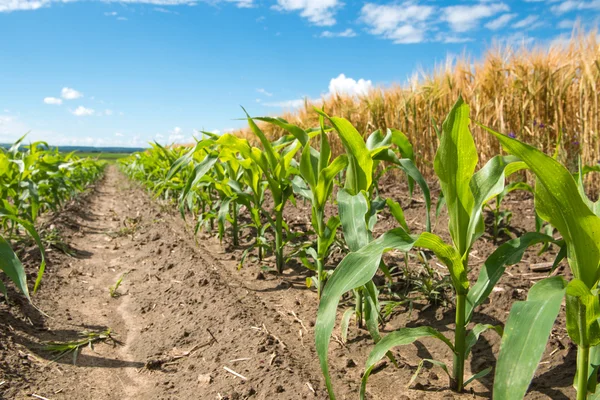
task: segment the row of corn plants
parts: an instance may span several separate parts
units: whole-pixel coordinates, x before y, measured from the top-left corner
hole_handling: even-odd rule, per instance
[[[347,119],[331,116],[317,108],[318,127],[305,130],[280,118],[247,118],[259,146],[231,133],[220,136],[209,133],[191,147],[164,147],[154,143],[152,149],[123,161],[122,170],[160,196],[177,203],[183,218],[193,218],[195,231],[216,229],[221,240],[229,224],[234,245],[239,244],[239,230],[250,227],[254,233],[252,245],[244,252],[243,259],[252,251],[260,260],[268,253],[274,254],[276,271],[281,274],[290,258],[297,257],[311,272],[307,283],[316,287],[319,303],[315,328],[316,349],[330,398],[335,399],[335,389],[329,374],[329,345],[338,316],[339,300],[349,292],[354,296],[354,307],[341,314],[342,338],[353,313],[359,325],[365,324],[374,342],[362,379],[360,397],[365,399],[369,373],[384,356],[396,363],[391,349],[426,337],[441,340],[453,354],[452,366],[429,359],[448,373],[453,391],[462,392],[468,384],[494,371],[492,365],[466,378],[464,365],[481,334],[490,329],[502,337],[494,379],[494,399],[523,399],[539,363],[562,302],[566,298],[567,332],[579,349],[575,378],[578,400],[594,398],[600,355],[600,308],[597,285],[600,278],[600,207],[585,195],[583,176],[596,168],[580,166],[575,175],[554,158],[511,137],[481,126],[505,151],[491,158],[478,170],[478,149],[470,129],[470,108],[460,97],[435,135],[439,140],[433,164],[437,183],[441,189],[437,212],[446,205],[450,242],[431,232],[429,185],[414,163],[415,150],[405,134],[392,128],[363,135]],[[382,337],[378,329],[382,320],[381,289],[373,280],[377,273],[392,281],[391,270],[397,266],[385,264],[382,254],[395,249],[408,256],[417,249],[429,250],[446,266],[455,298],[455,337],[449,338],[430,326],[403,328]],[[574,279],[554,275],[533,285],[526,301],[514,303],[505,327],[473,322],[474,310],[485,302],[507,267],[520,261],[528,248],[539,244],[558,247],[555,266],[566,257]],[[501,219],[509,218],[500,209],[503,198],[513,190],[525,190],[534,194],[538,229],[500,244],[480,266],[478,279],[472,283],[467,276],[472,246],[486,232],[484,210],[489,207],[495,215],[489,230],[497,237]],[[405,176],[410,197],[417,185],[425,201],[424,232],[412,234],[399,201],[379,195],[378,180],[390,168],[398,168]],[[311,239],[301,246],[285,251],[294,235],[284,219],[284,209],[300,200],[311,202]],[[375,239],[373,232],[380,213],[386,208],[399,225]],[[347,254],[337,266],[329,265],[328,256],[335,245]],[[274,125],[285,133],[271,142],[257,122],[263,126]],[[507,178],[525,171],[535,177],[535,186]],[[334,158],[330,143],[334,136],[344,149]],[[250,218],[242,220],[243,210]],[[562,237],[552,236],[555,229]]]
[[[26,145],[21,144],[26,137],[22,137],[9,148],[0,148],[0,269],[4,274],[26,298],[30,299],[30,293],[27,285],[25,270],[13,248],[25,240],[33,239],[40,251],[41,259],[36,280],[32,291],[36,292],[42,280],[46,263],[44,236],[38,232],[38,218],[44,213],[50,211],[58,212],[66,202],[101,176],[104,169],[104,163],[90,159],[77,157],[74,153],[63,154],[56,148],[50,148],[46,142],[37,142]],[[6,296],[7,292],[4,283],[0,279],[0,289]]]

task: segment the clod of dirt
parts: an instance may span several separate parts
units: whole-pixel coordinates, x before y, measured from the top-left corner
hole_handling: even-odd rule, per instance
[[[199,375],[197,380],[199,385],[202,386],[208,386],[211,382],[212,384],[212,376],[209,374],[203,374]]]

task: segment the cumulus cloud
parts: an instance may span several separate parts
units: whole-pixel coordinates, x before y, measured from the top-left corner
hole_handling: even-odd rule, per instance
[[[63,99],[70,100],[80,98],[84,95],[83,94],[76,90],[68,87],[64,87],[61,92],[61,96]]]
[[[54,105],[60,105],[62,104],[62,100],[60,98],[50,97],[45,97],[44,100],[43,100],[45,104]]]
[[[348,29],[338,32],[326,31],[322,32],[319,36],[322,38],[351,38],[357,36],[356,32],[353,29],[349,28]]]
[[[427,27],[427,23],[436,9],[432,6],[415,4],[408,2],[403,4],[383,5],[372,3],[367,3],[361,8],[360,21],[367,25],[371,34],[383,37],[399,44],[415,43],[419,43],[425,40],[425,34]]]
[[[347,77],[342,73],[337,77],[330,80],[329,87],[329,93],[332,94],[364,95],[366,95],[373,87],[371,80],[359,79],[358,81],[354,79]]]
[[[93,115],[95,111],[93,109],[84,107],[85,106],[80,106],[75,109],[76,110],[71,110],[71,112],[73,115],[80,116],[89,116]]]
[[[335,12],[344,5],[338,0],[277,0],[277,5],[273,5],[273,9],[280,11],[291,12],[300,12],[300,15],[305,18],[311,23],[318,26],[331,26],[336,25]]]
[[[446,7],[444,20],[447,21],[453,31],[458,32],[466,32],[475,28],[478,26],[480,20],[491,17],[499,13],[509,11],[508,5],[501,3],[482,3],[474,5],[462,5]]]
[[[492,30],[497,30],[504,27],[505,26],[513,19],[518,15],[514,13],[510,14],[511,13],[507,14],[504,14],[497,18],[491,21],[486,24],[485,25],[486,28]]]
[[[116,131],[115,136],[119,137],[123,137],[124,135],[123,133],[117,132]]]

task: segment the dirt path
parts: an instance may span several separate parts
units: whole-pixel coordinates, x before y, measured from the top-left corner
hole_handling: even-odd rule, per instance
[[[183,399],[327,399],[313,341],[317,301],[315,291],[306,289],[304,269],[291,267],[281,276],[259,271],[262,264],[254,262],[238,271],[243,245],[253,239],[242,237],[242,248],[233,249],[202,233],[195,237],[172,205],[151,199],[148,193],[111,166],[104,179],[55,218],[54,223],[78,254],[76,258],[52,251],[46,276],[35,302],[48,316],[41,315],[14,295],[15,307],[0,306],[0,354],[0,399],[32,399],[34,394],[47,399]],[[490,379],[474,383],[467,394],[458,395],[447,390],[447,378],[435,369],[424,370],[412,388],[406,386],[421,359],[432,357],[450,363],[452,354],[434,341],[424,340],[413,346],[406,346],[395,351],[400,368],[389,365],[371,377],[368,390],[370,399],[455,399],[490,398]],[[330,348],[331,371],[338,399],[357,399],[362,366],[372,346],[367,332],[352,326],[346,346],[333,339]],[[571,368],[555,368],[575,362],[562,329],[557,329],[528,399],[568,399],[573,394]],[[102,331],[110,328],[120,344],[98,343],[93,349],[84,348],[74,364],[71,355],[58,359],[42,349],[43,342],[75,340],[82,331]],[[383,329],[385,333],[405,325],[432,324],[445,333],[453,329],[451,309],[416,305],[412,313],[398,312]],[[513,300],[525,294],[530,280],[515,282],[506,277],[481,316],[487,323],[502,323]],[[494,362],[500,339],[486,332],[482,344],[475,347],[468,369],[475,372]],[[293,230],[305,229],[308,214],[296,209],[287,218]],[[124,275],[117,297],[110,297],[108,288]],[[422,210],[407,208],[407,215],[417,219]],[[490,250],[483,247],[477,250],[484,254]]]
[[[17,342],[25,346],[21,354],[30,369],[22,381],[6,382],[1,388],[7,398],[30,398],[34,394],[50,399],[73,399],[244,398],[323,398],[316,360],[309,347],[308,329],[300,319],[285,313],[286,303],[269,304],[269,298],[258,298],[258,291],[276,289],[281,282],[268,279],[254,288],[247,287],[230,276],[231,257],[212,241],[197,246],[179,218],[156,205],[146,193],[130,182],[114,167],[109,167],[106,176],[91,193],[64,213],[58,221],[69,243],[80,255],[75,258],[55,254],[35,303],[49,315],[28,318],[33,322],[20,324]],[[100,342],[93,349],[84,348],[73,366],[71,355],[50,363],[54,356],[40,349],[41,342],[74,340],[81,331],[102,331],[108,328],[112,330],[120,344],[115,346]],[[108,288],[126,273],[119,290],[120,296],[111,299]]]

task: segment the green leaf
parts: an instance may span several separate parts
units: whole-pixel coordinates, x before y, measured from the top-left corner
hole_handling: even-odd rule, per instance
[[[443,132],[434,162],[434,169],[439,179],[447,206],[449,217],[449,231],[454,243],[462,257],[466,254],[471,243],[468,234],[469,225],[474,203],[474,198],[469,185],[478,160],[477,151],[469,127],[470,120],[469,115],[469,107],[460,96],[443,124]]]
[[[379,266],[383,253],[392,249],[407,252],[414,246],[424,247],[433,251],[439,259],[448,266],[453,282],[456,282],[457,292],[463,294],[467,292],[469,284],[460,256],[453,247],[446,244],[436,235],[426,232],[418,236],[411,236],[400,227],[389,231],[360,249],[347,255],[333,272],[323,292],[319,305],[315,330],[316,347],[328,391],[331,398],[335,398],[328,370],[328,354],[329,342],[336,318],[336,310],[341,296],[348,291],[365,285],[371,281]]]
[[[522,258],[525,251],[530,247],[539,243],[550,243],[556,241],[551,237],[540,233],[533,232],[526,233],[522,236],[511,240],[498,247],[486,260],[480,271],[477,281],[472,287],[467,295],[466,314],[466,321],[470,321],[472,316],[473,310],[487,299],[496,284],[503,274],[507,265],[513,265],[519,262]]]
[[[426,181],[421,173],[410,159],[398,159],[393,151],[389,150],[378,153],[374,159],[388,162],[396,165],[405,172],[410,179],[417,182],[423,193],[426,207],[426,230],[431,232],[430,212],[431,204],[430,191]]]
[[[368,377],[376,363],[382,359],[388,351],[395,347],[412,343],[417,340],[428,337],[438,339],[447,345],[454,352],[454,347],[450,341],[438,331],[431,327],[424,326],[415,328],[402,328],[387,335],[377,343],[371,352],[367,360],[364,373],[361,384],[360,398],[364,399]]]
[[[361,134],[357,131],[351,123],[344,118],[330,117],[320,110],[316,111],[328,119],[338,134],[343,144],[348,156],[348,167],[345,188],[352,194],[356,194],[363,190],[368,191],[372,184],[373,160]]]
[[[341,341],[344,343],[348,342],[347,341],[348,330],[349,326],[350,320],[355,313],[355,311],[353,308],[350,308],[346,309],[342,316],[341,325],[340,323],[341,337]]]
[[[335,323],[337,306],[342,295],[349,290],[363,286],[369,282],[377,271],[382,254],[385,249],[395,248],[405,251],[410,251],[415,240],[400,228],[388,232],[381,237],[373,241],[358,251],[348,254],[333,272],[324,289],[319,306],[315,328],[315,337],[316,347],[327,388],[331,399],[335,399],[334,393],[329,374],[328,359],[329,342]]]
[[[493,397],[497,399],[520,399],[524,397],[545,349],[550,333],[560,309],[561,303],[566,291],[566,281],[561,277],[551,277],[538,282],[530,289],[527,300],[516,302],[512,307],[506,323],[495,373]]]
[[[254,119],[270,123],[279,127],[289,132],[301,143],[303,147],[307,146],[309,140],[309,136],[304,130],[297,126],[288,122],[284,118],[261,117],[254,117]]]
[[[403,210],[400,204],[389,197],[387,200],[386,198],[386,203],[390,209],[390,211],[392,215],[400,225],[403,229],[404,228],[408,233],[410,230],[406,222]]]
[[[473,176],[469,184],[474,199],[474,203],[468,227],[468,232],[467,237],[469,246],[477,240],[484,233],[484,225],[482,215],[484,205],[492,198],[503,192],[505,184],[505,169],[510,163],[517,162],[518,158],[511,156],[496,156],[491,159],[478,171]]]
[[[566,297],[566,319],[567,331],[572,341],[579,346],[590,347],[600,344],[600,327],[598,321],[600,317],[600,305],[598,295],[593,293],[581,280],[575,278],[567,284]]]
[[[473,328],[468,334],[466,338],[465,345],[465,354],[464,358],[466,359],[469,355],[472,348],[477,342],[481,334],[486,331],[490,329],[494,330],[501,338],[503,334],[503,330],[500,325],[496,325],[496,326],[488,324],[476,324]]]
[[[592,288],[600,276],[599,270],[600,256],[600,218],[591,211],[580,194],[576,182],[568,170],[557,161],[536,149],[530,146],[496,132],[488,128],[484,129],[496,136],[506,150],[520,158],[536,176],[535,199],[536,210],[540,217],[549,222],[558,229],[566,243],[569,264],[574,276],[584,282],[588,288]]]
[[[351,251],[357,251],[366,245],[371,240],[371,235],[367,229],[366,220],[366,215],[369,209],[366,197],[363,192],[353,195],[345,189],[338,190],[337,199],[340,219],[346,242]]]
[[[475,380],[478,380],[488,375],[493,369],[493,367],[489,367],[475,374],[469,378],[464,382],[464,385],[465,387]]]
[[[6,240],[0,235],[0,268],[23,294],[31,303],[31,301],[26,281],[26,274],[23,266],[18,258]]]

